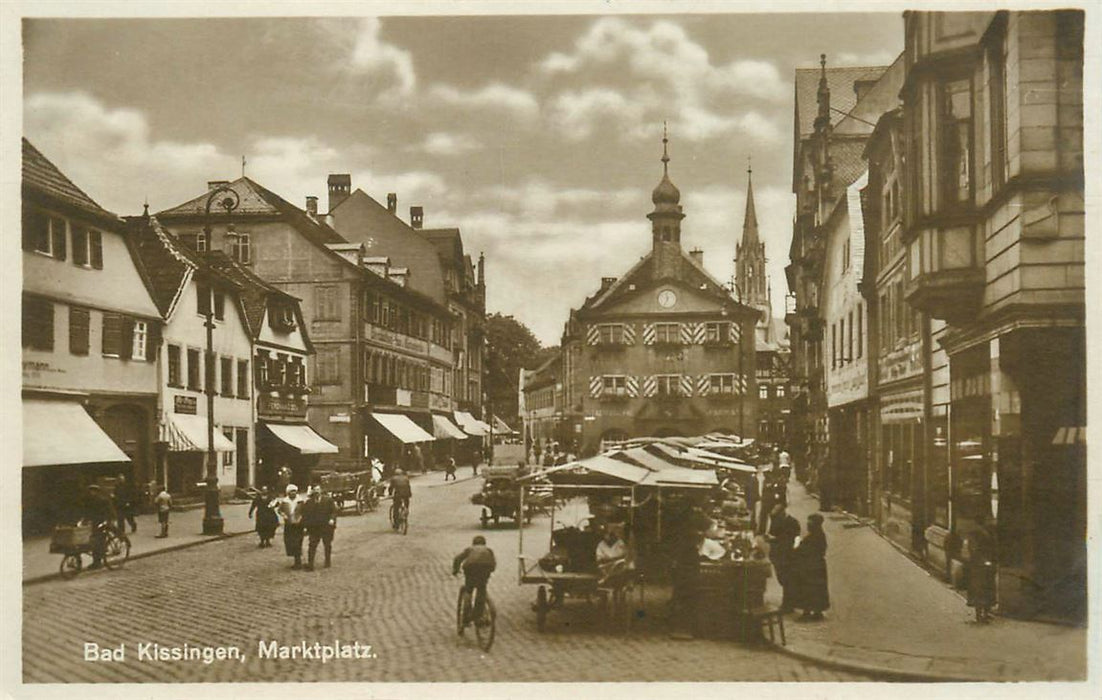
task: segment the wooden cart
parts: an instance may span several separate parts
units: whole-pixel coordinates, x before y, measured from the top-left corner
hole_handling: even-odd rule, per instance
[[[317,474],[322,490],[331,497],[339,510],[343,510],[347,507],[354,507],[359,515],[376,509],[379,499],[377,488],[372,480],[370,470],[359,472],[322,472]]]

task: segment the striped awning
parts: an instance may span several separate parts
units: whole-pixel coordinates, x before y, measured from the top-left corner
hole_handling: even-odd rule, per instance
[[[173,414],[166,413],[160,427],[160,441],[167,443],[169,452],[206,452],[208,443],[207,430],[207,420],[205,416],[200,416]],[[222,452],[231,452],[235,450],[234,444],[216,426],[213,433],[213,446],[215,451]]]
[[[1053,445],[1067,445],[1086,444],[1086,426],[1069,426],[1059,428],[1056,433],[1052,442]]]

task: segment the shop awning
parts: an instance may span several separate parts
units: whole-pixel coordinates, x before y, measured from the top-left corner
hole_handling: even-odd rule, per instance
[[[433,436],[428,433],[404,415],[398,414],[372,413],[372,417],[400,441],[404,443],[412,443],[429,442],[434,440]]]
[[[488,435],[490,431],[489,426],[483,422],[477,419],[468,412],[456,411],[455,414],[457,421],[462,430],[469,435],[477,437],[482,437]]]
[[[23,409],[23,467],[111,462],[130,462],[129,458],[99,426],[78,402],[73,400],[57,400],[24,398],[22,403]]]
[[[467,435],[444,416],[433,414],[432,417],[434,438],[438,439],[466,439]]]
[[[302,454],[335,454],[339,452],[339,448],[326,440],[312,429],[308,424],[274,424],[264,422],[265,427],[280,440],[297,450]]]
[[[1065,445],[1086,444],[1086,426],[1069,426],[1059,428],[1056,433],[1052,442],[1053,445]]]
[[[162,423],[160,439],[168,445],[168,452],[206,452],[208,443],[206,417],[189,415],[173,414],[166,414]],[[220,452],[231,452],[236,449],[233,443],[216,426],[213,435],[213,442],[214,450]]]
[[[504,435],[509,434],[514,434],[518,431],[515,431],[511,428],[501,419],[495,415],[492,417],[495,434],[500,434]]]

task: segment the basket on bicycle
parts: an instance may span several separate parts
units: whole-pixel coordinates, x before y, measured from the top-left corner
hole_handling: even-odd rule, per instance
[[[50,547],[50,553],[66,553],[86,548],[90,545],[92,534],[92,527],[88,525],[57,525],[54,530],[51,538]]]

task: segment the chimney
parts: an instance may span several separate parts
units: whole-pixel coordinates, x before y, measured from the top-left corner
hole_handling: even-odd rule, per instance
[[[422,229],[423,225],[423,206],[410,206],[410,224],[413,229],[418,230]]]
[[[350,174],[330,174],[327,181],[329,202],[328,207],[329,214],[350,195],[351,187],[351,178]]]
[[[485,287],[485,257],[483,252],[480,252],[477,267],[477,285],[481,287]]]
[[[387,193],[387,209],[389,213],[396,216],[397,214],[397,197],[396,193]]]
[[[213,180],[208,182],[208,191],[213,191],[219,187],[229,185],[229,180]]]
[[[314,196],[306,196],[306,211],[311,217],[316,218],[318,211],[318,197]]]
[[[854,82],[854,89],[858,102],[865,97],[865,96],[877,82],[877,80],[859,80]]]
[[[599,292],[603,292],[613,285],[617,279],[616,277],[602,277]]]
[[[703,267],[703,250],[697,247],[689,251],[689,254],[692,260],[699,266]]]

